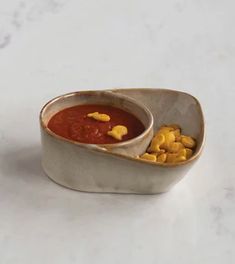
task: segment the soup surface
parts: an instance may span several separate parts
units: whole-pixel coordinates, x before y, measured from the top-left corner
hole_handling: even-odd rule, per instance
[[[134,115],[123,110],[115,107],[104,105],[80,105],[67,108],[62,110],[57,113],[50,119],[48,124],[48,128],[55,133],[65,138],[83,143],[94,144],[110,144],[122,142],[133,138],[138,136],[143,132],[145,128],[141,121],[134,116]],[[125,126],[128,130],[127,134],[123,136],[121,140],[116,139],[106,133],[114,127],[118,125]],[[86,116],[90,113],[95,113],[93,112],[98,112],[103,114],[107,114],[110,118],[110,120],[106,122],[100,121],[93,118]]]

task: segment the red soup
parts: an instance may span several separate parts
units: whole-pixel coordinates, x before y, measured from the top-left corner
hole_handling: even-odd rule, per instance
[[[48,124],[48,128],[55,133],[65,138],[83,143],[98,144],[109,144],[121,142],[134,138],[141,134],[145,129],[143,124],[133,115],[121,109],[115,107],[104,105],[80,105],[67,108],[62,110],[54,115],[50,120]],[[107,134],[107,132],[112,130],[113,127],[118,125],[125,126],[128,130],[127,134],[123,136],[121,140],[116,139],[113,137]],[[103,114],[107,114],[110,118],[110,120],[106,122],[96,120],[87,116],[89,113],[93,113],[98,112]]]

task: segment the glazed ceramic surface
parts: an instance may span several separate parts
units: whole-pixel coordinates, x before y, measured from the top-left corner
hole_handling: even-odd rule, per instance
[[[42,118],[42,122],[41,125],[46,129],[48,133],[54,136],[59,138],[81,146],[83,145],[88,146],[88,144],[81,143],[71,140],[65,139],[57,135],[48,129],[47,126],[48,122],[53,115],[63,109],[69,107],[76,105],[89,104],[100,104],[109,105],[120,108],[125,111],[129,112],[136,116],[143,124],[146,130],[139,136],[127,141],[119,143],[111,144],[104,144],[94,145],[98,148],[112,152],[134,157],[143,153],[149,144],[152,138],[153,134],[153,117],[150,111],[143,105],[139,102],[135,100],[124,95],[114,93],[110,91],[86,91],[84,92],[71,93],[64,95],[60,96],[50,101],[43,109],[41,114]]]
[[[181,179],[182,179],[200,155],[203,146],[205,134],[203,114],[199,102],[191,95],[181,92],[171,90],[159,89],[114,89],[113,93],[124,95],[143,103],[149,109],[153,116],[154,120],[154,131],[163,124],[177,123],[181,126],[184,134],[188,134],[194,137],[197,141],[197,148],[193,157],[184,162],[173,164],[158,164],[136,159],[130,156],[113,153],[96,145],[80,144],[76,144],[52,134],[43,126],[41,126],[42,144],[42,162],[44,170],[49,177],[56,182],[66,187],[82,191],[95,192],[129,193],[148,194],[152,194],[166,192]]]

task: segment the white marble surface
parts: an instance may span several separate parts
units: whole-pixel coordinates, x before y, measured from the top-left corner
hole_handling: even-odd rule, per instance
[[[235,141],[234,130],[235,74],[234,1],[202,0],[137,1],[125,0],[116,1],[100,0],[14,0],[8,1],[0,0],[0,155],[0,264],[100,263],[104,264],[114,263],[207,264],[235,263],[235,166],[234,155]],[[107,88],[112,87],[167,87],[183,90],[193,94],[201,101],[207,121],[207,143],[201,159],[182,181],[167,194],[152,196],[86,194],[68,190],[53,183],[43,174],[40,164],[40,140],[38,118],[38,112],[45,101],[57,95],[74,90]]]

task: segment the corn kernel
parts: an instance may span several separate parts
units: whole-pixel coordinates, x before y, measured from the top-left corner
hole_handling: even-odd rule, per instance
[[[122,140],[122,137],[127,134],[128,134],[128,130],[127,127],[120,125],[116,125],[118,126],[114,126],[111,131],[108,131],[107,134],[118,140]]]
[[[94,118],[94,119],[99,121],[106,122],[110,121],[110,116],[106,114],[102,114],[98,112],[93,112],[95,113],[90,113],[86,115],[89,117]]]

